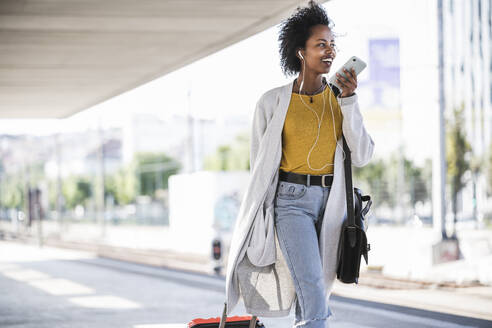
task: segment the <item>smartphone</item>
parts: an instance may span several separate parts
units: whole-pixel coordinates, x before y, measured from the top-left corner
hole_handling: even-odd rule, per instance
[[[343,69],[347,69],[349,72],[353,67],[357,76],[361,71],[363,71],[367,65],[365,62],[356,56],[352,56],[337,72],[339,74],[343,77],[346,77],[345,72],[344,74]],[[342,90],[340,86],[339,86],[337,82],[337,78],[336,73],[329,78],[328,82],[336,86],[340,91]]]

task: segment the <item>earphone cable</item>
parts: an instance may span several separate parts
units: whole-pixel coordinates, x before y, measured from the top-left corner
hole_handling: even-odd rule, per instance
[[[331,165],[334,166],[334,163],[327,163],[320,168],[319,169],[311,167],[309,160],[312,151],[316,145],[319,139],[322,121],[324,116],[326,102],[325,99],[324,89],[322,93],[323,103],[323,107],[321,116],[321,120],[319,117],[315,110],[314,110],[303,101],[301,94],[302,87],[304,83],[305,61],[303,60],[304,69],[303,70],[303,79],[300,85],[299,96],[302,103],[310,110],[314,113],[317,119],[318,125],[317,137],[313,145],[310,150],[306,159],[308,166],[311,170],[318,171],[323,170],[327,166]],[[336,146],[340,147],[340,146],[336,137],[336,132],[334,115],[331,101],[328,99],[332,116],[333,129],[334,133],[334,138]],[[345,159],[345,153],[342,146],[343,161]],[[328,85],[329,93],[333,93],[331,89]],[[337,97],[335,97],[339,106],[340,104]]]

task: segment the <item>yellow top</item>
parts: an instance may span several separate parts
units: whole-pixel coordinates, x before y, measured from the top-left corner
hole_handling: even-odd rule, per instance
[[[282,170],[296,173],[317,175],[328,174],[334,174],[333,166],[336,143],[333,130],[333,117],[335,122],[336,138],[340,138],[342,133],[342,114],[338,103],[333,93],[328,86],[323,92],[312,96],[305,95],[301,95],[304,103],[301,100],[298,93],[292,93],[282,132],[282,157],[280,167]],[[305,104],[311,107],[318,115],[321,120],[323,105],[323,95],[324,93],[326,103],[318,141],[313,149],[309,158],[310,166],[315,169],[319,169],[325,166],[323,170],[314,170],[310,169],[307,163],[307,157],[309,152],[316,140],[318,128],[318,120],[313,112]],[[333,116],[330,107],[330,101],[333,111]],[[313,98],[313,103],[309,102],[311,97]],[[326,166],[326,162],[331,164]]]

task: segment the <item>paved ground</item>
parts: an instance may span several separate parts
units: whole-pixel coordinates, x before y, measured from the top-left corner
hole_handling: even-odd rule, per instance
[[[184,324],[193,318],[220,315],[224,298],[224,278],[176,270],[159,268],[94,257],[90,252],[70,251],[47,247],[40,249],[35,246],[9,242],[0,242],[0,327],[11,328],[85,327],[92,328],[106,327],[151,328],[184,328]],[[492,327],[492,322],[473,318],[360,299],[334,295],[331,303],[334,315],[330,320],[330,327],[341,328],[398,327]],[[291,327],[293,320],[293,312],[286,318],[260,318],[268,328],[282,328]],[[424,303],[433,297],[430,292],[421,290],[420,295],[414,293],[414,302]],[[368,291],[358,288],[357,292],[367,298],[383,296]],[[241,303],[232,312],[236,315],[245,315],[244,308]],[[337,287],[339,295],[352,291]],[[400,291],[402,295],[413,291]],[[468,305],[461,302],[459,307]]]

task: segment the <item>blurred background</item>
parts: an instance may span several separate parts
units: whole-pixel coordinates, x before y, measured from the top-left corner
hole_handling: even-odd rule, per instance
[[[281,73],[277,38],[280,22],[306,1],[89,1],[1,0],[0,13],[0,236],[13,251],[0,263],[11,264],[23,258],[14,256],[17,244],[70,248],[104,257],[160,267],[165,266],[223,277],[232,230],[249,175],[249,136],[255,104],[264,92],[293,80]],[[354,184],[374,201],[368,219],[369,265],[362,267],[361,285],[380,288],[389,283],[418,283],[422,286],[483,287],[492,285],[492,0],[423,0],[401,1],[379,0],[321,0],[334,24],[339,51],[330,75],[354,54],[369,64],[358,78],[357,95],[366,127],[376,144],[374,159],[363,168],[353,168]],[[486,318],[490,309],[472,316]]]

